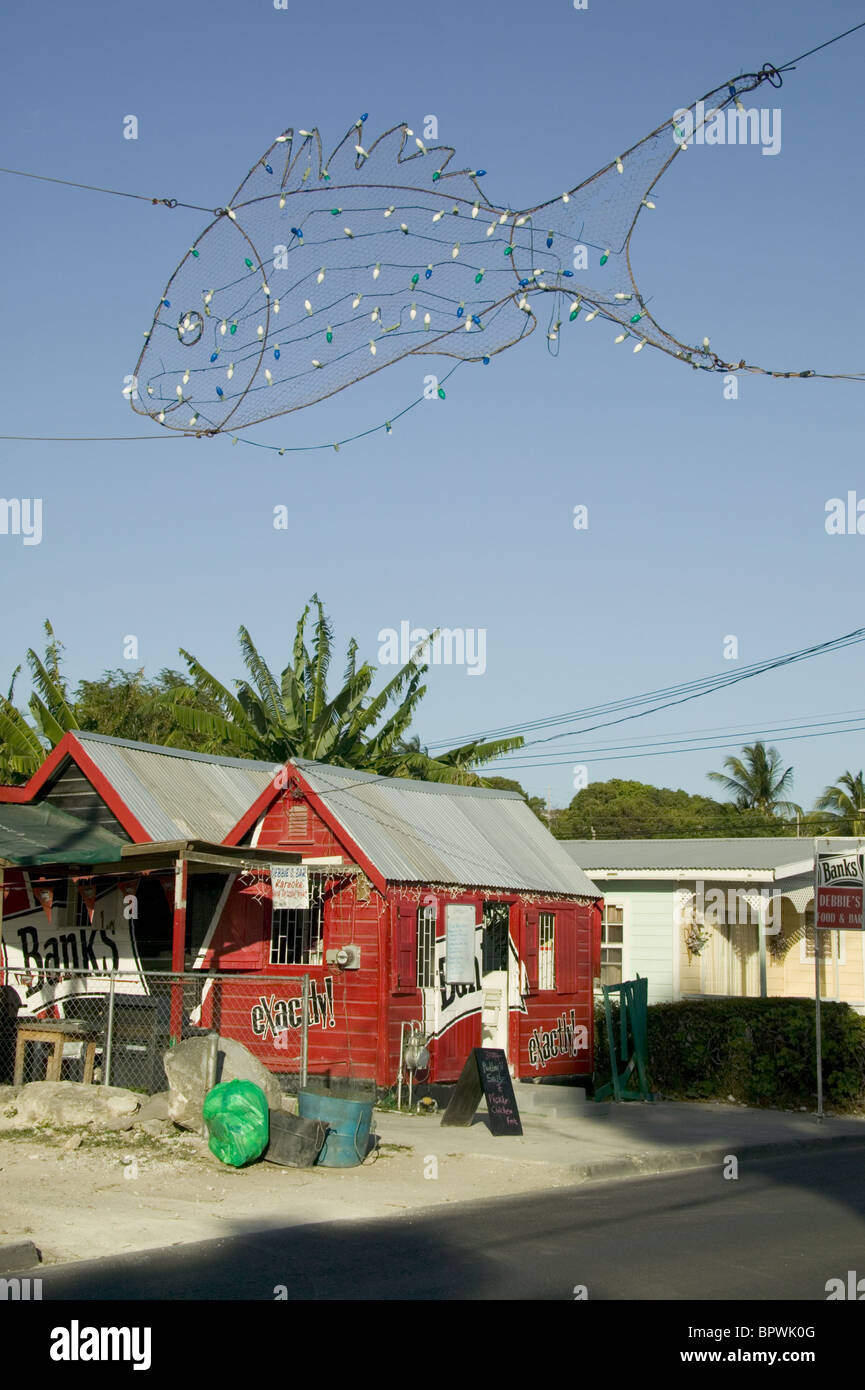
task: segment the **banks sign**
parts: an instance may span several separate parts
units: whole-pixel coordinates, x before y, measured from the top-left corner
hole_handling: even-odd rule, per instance
[[[821,851],[818,846],[815,856],[815,928],[825,930],[863,930],[863,859],[865,852],[861,846],[842,851],[832,850]]]

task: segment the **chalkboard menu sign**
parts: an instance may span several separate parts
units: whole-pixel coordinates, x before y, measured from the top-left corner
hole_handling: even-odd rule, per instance
[[[468,1057],[442,1119],[442,1125],[466,1126],[470,1125],[482,1097],[486,1099],[489,1128],[493,1135],[523,1135],[512,1081],[503,1049],[474,1048]]]

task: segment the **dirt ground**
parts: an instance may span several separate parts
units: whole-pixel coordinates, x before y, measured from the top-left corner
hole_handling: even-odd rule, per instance
[[[29,1131],[5,1131],[0,1137],[0,1245],[30,1238],[40,1250],[45,1265],[224,1236],[273,1226],[390,1216],[400,1212],[481,1197],[509,1195],[567,1184],[567,1170],[535,1162],[501,1162],[478,1155],[458,1154],[432,1159],[425,1151],[423,1128],[429,1121],[419,1120],[417,1146],[383,1144],[363,1167],[352,1169],[296,1169],[260,1162],[240,1171],[222,1165],[208,1150],[205,1139],[179,1130],[154,1138],[139,1130],[105,1134],[41,1126]]]

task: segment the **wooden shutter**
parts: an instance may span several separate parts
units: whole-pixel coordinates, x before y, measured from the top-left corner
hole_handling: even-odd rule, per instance
[[[578,935],[579,931],[578,914],[574,909],[560,910],[556,913],[555,942],[555,975],[557,992],[561,994],[576,994],[579,987],[578,956]]]
[[[417,908],[412,904],[399,903],[397,908],[395,932],[395,955],[396,972],[395,991],[399,993],[414,992],[417,987]]]
[[[597,900],[590,909],[591,951],[591,970],[592,982],[600,980],[601,972],[601,952],[603,909],[603,900]]]
[[[271,901],[258,902],[253,896],[232,890],[222,914],[219,926],[220,933],[217,966],[233,969],[259,969],[264,966],[265,954],[270,938]]]
[[[526,908],[524,918],[523,949],[527,980],[527,993],[534,994],[538,992],[539,921],[539,913],[536,909]]]

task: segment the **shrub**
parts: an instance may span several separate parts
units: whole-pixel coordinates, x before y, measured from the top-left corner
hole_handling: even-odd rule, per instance
[[[651,1005],[648,1010],[649,1083],[654,1090],[678,1099],[735,1099],[751,1105],[780,1108],[805,1105],[811,1108],[816,1104],[815,1009],[813,1000],[780,998],[733,998]],[[823,1101],[834,1109],[850,1109],[865,1103],[865,1020],[846,1003],[822,1002]],[[611,1077],[605,1020],[602,1010],[596,1018],[595,1080],[598,1085]],[[615,1040],[619,1037],[618,1011],[612,1009]]]

